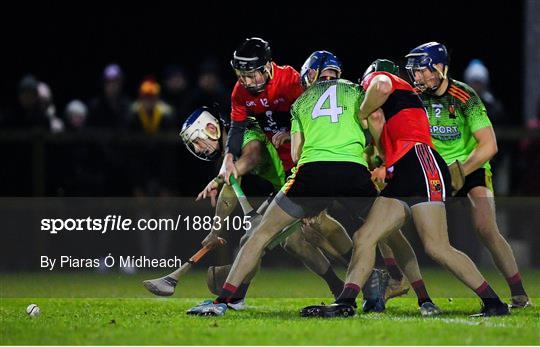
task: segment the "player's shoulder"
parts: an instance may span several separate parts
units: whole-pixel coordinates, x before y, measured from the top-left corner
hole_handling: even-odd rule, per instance
[[[337,78],[337,83],[343,85],[348,86],[346,87],[358,88],[359,86],[358,84],[346,79],[340,78],[338,80]]]
[[[362,82],[362,87],[366,90],[372,82],[375,77],[379,76],[384,76],[388,77],[391,81],[395,89],[414,90],[410,83],[398,76],[384,71],[377,71],[373,72],[366,76]]]
[[[338,90],[352,96],[357,97],[363,90],[360,85],[349,80],[339,78],[336,83],[338,87]]]
[[[275,63],[273,63],[274,75],[279,76],[297,76],[299,75],[298,71],[291,66],[289,65],[279,65]]]
[[[454,79],[449,79],[449,86],[447,92],[452,96],[459,101],[464,104],[468,102],[473,98],[479,98],[474,90],[474,89],[465,83]]]

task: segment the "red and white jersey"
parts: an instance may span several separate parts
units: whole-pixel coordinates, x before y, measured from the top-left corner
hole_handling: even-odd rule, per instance
[[[273,72],[273,76],[268,82],[263,92],[253,96],[238,80],[232,92],[231,101],[232,108],[231,113],[231,120],[236,121],[244,121],[249,117],[255,117],[270,140],[277,131],[289,131],[291,122],[290,115],[290,108],[294,101],[303,93],[303,89],[301,85],[299,73],[293,68],[287,65],[281,66],[272,63]],[[278,152],[286,171],[289,171],[294,165],[291,158],[290,149],[290,142],[279,147]]]
[[[404,155],[417,143],[423,143],[433,148],[430,131],[428,116],[421,100],[419,96],[408,82],[392,74],[385,72],[374,72],[369,75],[363,80],[362,85],[363,89],[367,90],[375,76],[383,74],[389,77],[392,82],[392,91],[389,97],[382,107],[385,117],[386,122],[383,128],[380,140],[381,147],[384,151],[386,160],[386,166],[390,167]]]

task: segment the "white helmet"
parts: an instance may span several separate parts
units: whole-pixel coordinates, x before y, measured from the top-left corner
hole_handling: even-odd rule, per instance
[[[202,140],[210,140],[219,141],[221,137],[221,131],[218,119],[211,114],[208,107],[203,106],[194,111],[183,124],[180,136],[182,140],[190,152],[198,158],[209,162],[217,157],[222,153],[217,148],[206,142],[205,143],[206,148],[197,151],[194,142],[199,139]],[[208,124],[213,126],[218,130],[214,133],[208,131]]]

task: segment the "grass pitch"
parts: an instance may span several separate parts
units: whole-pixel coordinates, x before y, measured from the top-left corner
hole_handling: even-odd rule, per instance
[[[351,345],[389,344],[406,345],[422,344],[457,345],[536,345],[540,343],[540,311],[537,307],[512,311],[512,316],[481,319],[467,317],[479,310],[480,304],[467,288],[443,271],[426,269],[424,275],[430,294],[445,313],[439,317],[423,318],[419,315],[414,294],[389,301],[384,314],[360,314],[353,318],[324,320],[301,318],[298,313],[303,306],[332,301],[324,284],[315,276],[304,270],[263,270],[256,278],[250,291],[249,310],[241,312],[227,311],[226,316],[217,318],[187,316],[184,311],[205,298],[211,298],[207,291],[203,272],[192,272],[178,285],[176,294],[169,298],[157,298],[146,292],[140,283],[144,279],[156,277],[162,274],[142,273],[131,276],[115,274],[8,274],[0,275],[0,289],[1,344],[74,345],[188,344],[209,345]],[[526,287],[536,303],[540,303],[540,271],[523,271]],[[498,292],[507,297],[508,293],[504,280],[494,271],[484,271]],[[25,314],[26,305],[36,302],[42,310],[39,317],[31,318]]]

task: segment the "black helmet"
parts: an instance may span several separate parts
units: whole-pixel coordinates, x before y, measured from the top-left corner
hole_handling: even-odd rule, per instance
[[[234,51],[232,60],[231,61],[231,65],[235,70],[242,71],[250,71],[263,68],[267,63],[271,61],[271,51],[269,43],[263,39],[254,37],[247,39]]]

